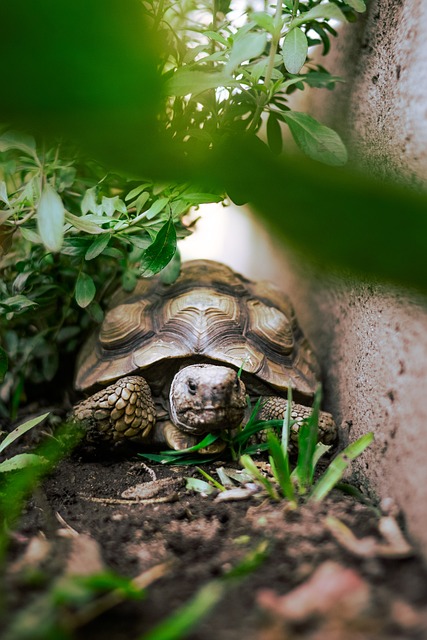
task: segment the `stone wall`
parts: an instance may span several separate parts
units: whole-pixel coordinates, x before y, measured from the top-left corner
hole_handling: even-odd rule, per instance
[[[376,433],[376,443],[358,463],[360,482],[365,476],[371,488],[380,497],[392,496],[403,511],[409,532],[427,557],[427,406],[425,387],[427,380],[427,299],[390,287],[365,283],[341,276],[321,277],[290,255],[283,285],[290,291],[305,329],[310,336],[323,363],[327,404],[343,426],[343,440],[353,439],[370,430]],[[304,108],[323,122],[338,129],[348,144],[352,158],[372,172],[408,182],[418,187],[427,179],[427,2],[420,0],[370,0],[368,12],[357,26],[351,25],[341,31],[332,70],[328,57],[326,68],[346,78],[346,83],[333,92],[313,90],[304,98]]]
[[[342,274],[323,276],[289,251],[283,251],[255,218],[232,207],[226,210],[212,211],[202,223],[198,232],[182,244],[183,258],[202,257],[219,259],[252,278],[270,278],[290,294],[302,325],[322,363],[326,409],[332,411],[341,427],[342,445],[371,430],[375,432],[375,443],[356,463],[356,476],[361,487],[381,498],[392,497],[402,510],[410,536],[427,557],[427,378],[427,300],[398,289],[355,280]],[[331,92],[318,89],[302,94],[304,104],[294,105],[296,109],[306,110],[323,122],[339,130],[349,146],[351,157],[370,171],[420,185],[427,177],[427,0],[370,0],[369,12],[358,22],[344,29],[324,65],[334,73],[345,77],[347,82]]]

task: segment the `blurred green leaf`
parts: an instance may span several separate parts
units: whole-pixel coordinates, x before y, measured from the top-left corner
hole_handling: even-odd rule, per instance
[[[274,154],[279,154],[282,150],[283,143],[282,140],[282,131],[280,123],[275,113],[271,112],[268,117],[266,129],[268,143],[271,150]]]
[[[288,125],[295,141],[302,151],[311,158],[333,166],[339,166],[345,164],[348,158],[346,149],[339,135],[333,130],[323,125],[307,114],[301,112],[289,111],[283,112],[283,117]]]
[[[13,149],[19,150],[37,159],[35,138],[22,132],[10,130],[0,135],[0,152],[4,152]]]
[[[0,23],[5,27],[0,42],[0,58],[6,61],[2,74],[2,82],[7,91],[3,91],[0,107],[0,120],[51,137],[66,132],[68,137],[77,141],[90,152],[106,159],[140,153],[142,141],[147,139],[155,128],[155,116],[160,95],[160,82],[156,69],[155,54],[158,38],[145,27],[144,9],[139,0],[92,0],[88,3],[81,0],[16,0],[0,3]]]
[[[345,16],[336,4],[329,2],[330,3],[321,4],[314,7],[308,11],[303,13],[292,21],[292,26],[299,26],[313,20],[322,19],[330,20],[332,19],[346,22]]]
[[[8,356],[6,351],[1,347],[0,348],[0,382],[2,382],[6,373],[8,369]]]
[[[91,276],[83,272],[80,272],[76,283],[75,294],[75,298],[78,305],[82,308],[86,308],[92,301],[96,293],[96,289],[95,284]]]
[[[379,180],[353,167],[332,167],[300,157],[283,154],[276,158],[256,136],[234,136],[224,140],[211,164],[211,173],[219,177],[225,185],[244,195],[269,225],[273,232],[287,244],[296,248],[315,263],[316,267],[350,270],[356,275],[391,281],[427,291],[427,195],[400,184]]]
[[[0,201],[4,202],[5,204],[9,206],[10,203],[9,202],[7,191],[7,187],[5,182],[4,181],[0,181]]]
[[[178,70],[166,84],[165,90],[168,95],[183,96],[190,94],[198,94],[204,91],[222,86],[228,86],[233,82],[230,74],[222,72],[212,72],[212,73],[196,70],[191,70],[184,67]]]
[[[263,10],[262,12],[255,12],[251,13],[251,18],[256,24],[270,33],[273,34],[275,30],[274,21],[273,16]]]
[[[42,458],[36,454],[22,453],[23,454],[18,454],[0,463],[0,473],[15,471],[30,466],[41,465],[47,462]]]
[[[29,420],[15,428],[13,431],[8,434],[0,444],[0,453],[18,438],[34,427],[41,423],[50,413],[46,413],[36,418]]]
[[[283,60],[287,71],[292,74],[298,74],[305,63],[308,52],[308,44],[306,35],[300,28],[296,27],[286,34],[283,44],[282,50]]]
[[[357,12],[362,13],[366,11],[366,5],[364,0],[344,0],[345,3],[352,8]]]
[[[46,185],[43,190],[37,210],[37,228],[41,238],[45,246],[49,251],[56,252],[60,251],[63,243],[65,211],[61,197],[57,193],[50,185]]]
[[[151,277],[160,271],[168,264],[175,254],[177,243],[176,230],[171,217],[162,227],[158,233],[154,241],[143,253],[140,260],[140,276],[145,277]]]

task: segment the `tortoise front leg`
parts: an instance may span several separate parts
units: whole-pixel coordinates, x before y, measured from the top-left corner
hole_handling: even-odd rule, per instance
[[[143,441],[147,439],[156,420],[156,412],[150,389],[144,378],[140,376],[128,376],[118,380],[74,406],[71,417],[87,429],[88,440],[96,440],[103,439],[115,442],[128,440]]]
[[[263,397],[261,401],[261,408],[258,414],[260,420],[284,419],[286,410],[288,403],[286,399],[276,396]],[[289,441],[289,449],[292,453],[297,451],[298,443],[298,434],[302,421],[311,415],[312,408],[292,402],[291,419],[297,421],[291,427]],[[319,441],[327,445],[331,444],[337,439],[337,428],[334,420],[331,414],[320,410],[319,415]]]

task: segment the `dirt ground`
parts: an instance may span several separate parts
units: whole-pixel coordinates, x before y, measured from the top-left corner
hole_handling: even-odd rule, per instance
[[[46,579],[53,580],[65,572],[89,573],[108,568],[121,575],[135,577],[154,567],[162,575],[149,586],[145,598],[121,603],[86,623],[80,622],[72,637],[83,640],[123,640],[141,638],[158,623],[189,600],[204,585],[223,576],[253,550],[263,547],[265,557],[256,568],[245,577],[230,583],[225,594],[211,613],[195,628],[181,636],[190,640],[282,640],[298,638],[310,640],[380,640],[394,638],[403,640],[427,638],[427,574],[415,551],[401,549],[379,532],[380,522],[378,510],[336,490],[322,504],[306,504],[293,511],[286,502],[274,503],[260,493],[240,501],[219,501],[216,495],[205,496],[186,489],[184,476],[201,477],[194,467],[168,467],[142,462],[142,458],[102,460],[88,460],[75,455],[62,461],[29,503],[19,525],[13,533],[6,573],[6,612],[3,619],[6,624],[46,588]],[[349,527],[343,538],[331,526],[331,515]],[[28,580],[28,565],[42,570],[44,580]],[[135,498],[135,486],[143,485],[142,497]],[[37,555],[37,539],[45,550]],[[214,474],[216,462],[207,467]],[[158,640],[169,636],[157,635]]]

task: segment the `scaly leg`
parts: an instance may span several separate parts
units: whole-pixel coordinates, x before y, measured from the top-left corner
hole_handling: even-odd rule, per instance
[[[129,440],[140,441],[146,440],[156,421],[156,412],[150,389],[144,378],[140,376],[128,376],[120,379],[74,406],[71,418],[85,426],[89,440],[108,440],[116,442]]]
[[[261,420],[284,419],[286,410],[288,403],[286,399],[276,396],[263,397],[261,403],[261,408],[257,417]],[[292,402],[291,419],[297,421],[291,427],[289,441],[289,450],[292,454],[297,451],[298,443],[298,435],[300,426],[303,420],[308,418],[311,415],[312,409],[308,407]],[[327,445],[331,444],[337,439],[337,428],[334,420],[331,414],[320,410],[319,415],[319,441]]]

